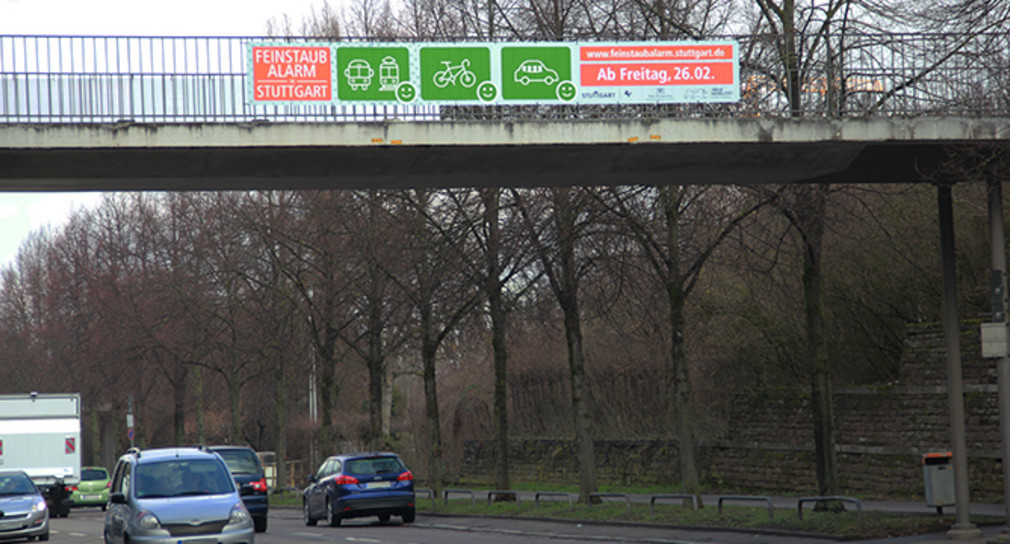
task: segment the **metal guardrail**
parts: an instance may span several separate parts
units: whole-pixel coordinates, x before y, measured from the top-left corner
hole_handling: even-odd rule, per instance
[[[572,510],[574,507],[574,501],[573,497],[570,493],[562,492],[536,492],[534,498],[534,503],[535,507],[539,507],[541,497],[559,497],[567,499],[569,503],[569,510]]]
[[[727,496],[722,496],[718,497],[718,515],[722,515],[723,501],[750,501],[765,502],[767,505],[768,515],[769,513],[769,519],[774,519],[774,509],[771,497],[765,496],[752,496],[731,495]]]
[[[810,496],[797,499],[797,512],[799,519],[803,519],[803,507],[805,503],[829,502],[834,501],[851,503],[855,505],[859,521],[863,521],[862,504],[858,498],[842,496]],[[724,502],[758,502],[765,503],[770,519],[774,519],[774,510],[773,499],[769,496],[737,495],[726,495],[717,497],[718,516],[722,516]],[[663,500],[690,500],[696,513],[699,507],[699,496],[682,492],[681,494],[665,494],[649,495],[650,513],[654,515],[656,502]],[[625,493],[598,492],[589,494],[590,506],[596,502],[604,502],[603,499],[624,499],[629,513],[632,511],[631,496]],[[568,500],[570,510],[574,510],[574,497],[570,492],[534,492],[534,507],[540,507],[541,498],[560,498]],[[511,490],[487,490],[487,504],[491,504],[493,497],[513,497],[517,505],[521,504],[520,492]],[[476,505],[475,491],[467,489],[445,489],[443,493],[444,504],[448,504],[450,495],[461,495],[470,497],[472,507]],[[416,489],[415,493],[428,495],[434,505],[435,495],[431,489]]]
[[[592,499],[601,499],[608,498],[619,498],[624,499],[627,505],[627,510],[630,514],[631,510],[631,503],[630,498],[627,494],[623,493],[590,493],[589,497],[590,501],[589,504],[592,505],[594,501]]]
[[[415,495],[423,494],[428,496],[431,500],[433,507],[436,502],[434,490],[426,488],[416,488],[415,491]]]
[[[447,506],[450,494],[459,494],[468,495],[471,501],[471,505],[476,506],[475,496],[472,490],[460,489],[444,489],[443,496],[444,504]]]
[[[496,490],[492,491],[487,491],[487,501],[489,505],[492,501],[492,497],[503,497],[501,498],[511,497],[519,506],[521,503],[521,499],[519,493],[515,491],[503,490]]]
[[[620,106],[428,106],[268,105],[246,102],[247,43],[273,39],[260,37],[98,37],[76,36],[0,36],[0,123],[113,123],[123,120],[140,123],[219,122],[356,122],[396,120],[438,121],[443,120],[501,121],[531,119],[562,119],[793,116],[862,117],[876,115],[927,115],[1010,116],[1010,61],[1004,53],[1010,49],[1010,34],[844,34],[794,37],[804,61],[797,71],[786,73],[779,59],[782,36],[711,36],[715,39],[736,39],[741,45],[741,102],[732,104],[680,104]],[[800,108],[792,113],[786,91],[788,80],[798,81]],[[321,42],[319,38],[284,38],[288,42]]]
[[[650,513],[655,515],[655,505],[658,500],[683,500],[690,499],[692,503],[694,512],[698,511],[699,502],[697,495],[691,494],[664,494],[662,495],[653,495],[650,499]]]
[[[820,496],[816,497],[805,497],[798,499],[797,507],[797,511],[799,519],[803,519],[803,504],[806,502],[812,502],[816,503],[823,502],[832,502],[836,501],[841,502],[848,502],[853,503],[856,505],[858,521],[862,521],[862,514],[861,501],[856,498],[841,496]]]

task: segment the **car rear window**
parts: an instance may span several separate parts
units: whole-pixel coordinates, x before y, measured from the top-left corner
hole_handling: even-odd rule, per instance
[[[233,474],[257,474],[262,472],[261,466],[257,455],[252,450],[236,449],[229,449],[225,450],[215,450],[224,460]]]
[[[346,472],[350,474],[366,476],[386,474],[395,474],[403,472],[406,469],[399,458],[395,457],[370,457],[348,460],[346,463]]]
[[[83,469],[81,477],[83,481],[93,481],[104,480],[108,478],[108,473],[103,469]]]

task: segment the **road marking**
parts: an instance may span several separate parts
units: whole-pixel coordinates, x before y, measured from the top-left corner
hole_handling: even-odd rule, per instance
[[[324,536],[320,533],[304,532],[294,532],[293,535],[295,536],[308,537],[321,538]]]
[[[483,533],[513,536],[517,535],[528,539],[532,538],[541,540],[550,539],[564,539],[583,542],[630,543],[655,544],[703,544],[699,541],[643,537],[622,537],[616,536],[558,532],[546,531],[546,532],[522,530],[441,524],[416,524],[416,526],[440,530],[445,530],[476,533]],[[579,523],[578,528],[584,527]]]
[[[376,543],[381,543],[381,540],[364,538],[346,537],[346,541],[351,542],[355,542]]]
[[[83,537],[90,536],[86,533],[72,532],[68,534],[70,535],[68,536],[79,537]]]

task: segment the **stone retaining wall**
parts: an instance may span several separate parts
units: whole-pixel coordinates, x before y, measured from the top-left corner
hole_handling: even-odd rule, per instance
[[[901,376],[894,384],[836,389],[834,395],[838,435],[837,452],[842,493],[869,496],[914,497],[923,495],[922,453],[950,450],[946,365],[942,332],[933,328],[911,329],[907,336]],[[784,390],[736,394],[726,435],[719,440],[702,445],[699,457],[707,487],[714,489],[760,493],[815,493],[813,438],[808,394],[804,391]],[[999,498],[1003,494],[995,365],[979,356],[977,327],[966,327],[962,333],[966,426],[972,498]],[[680,480],[676,441],[656,440],[596,441],[598,479],[601,484],[672,485]],[[578,469],[573,441],[528,439],[511,442],[511,477],[518,481],[537,481],[544,484],[577,484]],[[494,452],[490,441],[466,441],[461,480],[467,484],[492,485]]]

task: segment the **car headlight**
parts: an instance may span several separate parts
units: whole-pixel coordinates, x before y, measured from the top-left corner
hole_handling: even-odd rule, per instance
[[[138,526],[143,529],[147,530],[160,529],[160,523],[157,517],[153,513],[146,511],[141,511],[138,515]]]
[[[39,499],[38,501],[32,504],[32,512],[42,512],[48,508],[44,499]]]
[[[250,520],[249,514],[242,502],[237,502],[232,508],[229,517],[228,524],[239,524],[244,523]]]

